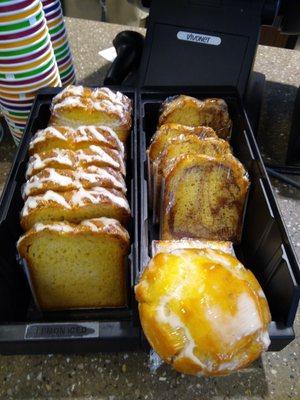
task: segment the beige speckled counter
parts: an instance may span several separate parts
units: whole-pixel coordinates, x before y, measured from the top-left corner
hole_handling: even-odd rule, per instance
[[[188,377],[177,373],[164,364],[154,373],[150,373],[148,365],[148,355],[144,353],[92,354],[81,356],[77,355],[19,356],[0,356],[0,399],[97,399],[101,400],[136,399],[178,399],[182,400],[227,399],[261,399],[284,400],[289,398],[300,399],[300,320],[299,315],[295,324],[297,339],[280,353],[268,353],[248,369],[231,376],[217,379]],[[259,47],[254,70],[265,73],[268,79],[260,127],[259,141],[267,160],[279,161],[283,159],[296,89],[300,82],[300,52],[264,47]],[[100,85],[109,65],[98,53],[102,49],[109,47],[115,35],[125,27],[78,19],[66,19],[79,83]],[[300,191],[274,181],[273,182],[279,205],[298,256],[300,256]],[[3,186],[15,149],[10,139],[6,138],[0,145],[0,185]]]

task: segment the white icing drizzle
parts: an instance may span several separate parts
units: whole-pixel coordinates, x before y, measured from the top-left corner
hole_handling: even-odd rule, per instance
[[[68,85],[65,89],[58,93],[53,99],[53,103],[57,103],[58,102],[62,99],[67,96],[82,96],[84,92],[84,90],[83,86],[80,86]]]
[[[113,193],[107,189],[100,187],[95,187],[90,190],[86,190],[82,188],[76,191],[73,195],[70,203],[75,206],[80,206],[85,205],[85,203],[88,199],[91,203],[95,204],[99,203],[99,197],[103,196],[110,200],[112,203],[116,204],[122,208],[129,210],[129,206],[126,199]]]
[[[59,109],[63,108],[76,107],[87,107],[87,105],[83,103],[81,97],[73,96],[66,96],[68,97],[64,97],[61,102],[55,104],[53,108],[53,112],[54,112]]]
[[[117,134],[111,127],[102,125],[99,125],[98,128],[102,130],[107,131],[116,141],[120,150],[124,156],[124,145],[120,140]]]
[[[45,201],[50,201],[59,204],[64,207],[69,209],[71,207],[68,203],[63,196],[53,191],[50,190],[41,195],[28,197],[24,205],[21,215],[23,217],[28,215],[30,211],[31,210],[35,208],[41,203]]]
[[[226,314],[220,307],[215,306],[206,311],[206,317],[211,324],[215,332],[217,332],[225,345],[232,345],[244,337],[258,331],[264,327],[255,302],[248,293],[241,293],[237,301],[237,310],[235,315]]]
[[[78,150],[77,153],[79,163],[84,162],[91,163],[93,160],[96,161],[104,162],[116,168],[120,167],[119,163],[117,162],[109,155],[99,146],[98,146],[93,145],[88,148],[95,154],[90,154],[88,153],[84,150]]]
[[[90,230],[94,232],[98,232],[99,231],[99,227],[94,223],[90,221],[92,220],[85,220],[81,222],[81,225],[85,226],[89,228],[90,228]]]
[[[90,164],[94,162],[102,162],[107,164],[115,168],[124,170],[125,168],[124,164],[120,156],[119,162],[115,161],[110,155],[99,146],[95,145],[91,145],[86,149],[82,149],[75,151],[63,149],[56,149],[52,150],[51,154],[43,159],[41,158],[40,154],[36,153],[30,158],[25,176],[29,177],[36,172],[46,168],[49,164],[54,163],[62,166],[75,168],[83,162]],[[109,150],[117,155],[118,155],[118,151],[111,149]]]
[[[79,135],[75,137],[75,142],[78,143],[82,142],[83,141],[88,141],[90,140],[88,134],[88,133],[93,136],[93,138],[103,143],[109,144],[109,142],[105,136],[100,132],[97,130],[96,126],[79,126],[78,129]]]
[[[75,171],[69,170],[57,170],[54,168],[47,168],[38,174],[31,177],[25,184],[22,191],[23,197],[29,196],[34,190],[44,188],[42,187],[53,183],[64,190],[74,189],[83,187],[84,181],[88,181],[91,185],[99,183],[102,181],[110,182],[112,186],[125,192],[127,187],[121,175],[119,180],[111,173],[107,169],[91,166],[85,169],[79,169]]]
[[[168,295],[161,297],[160,302],[156,309],[156,317],[159,322],[169,324],[173,330],[181,329],[184,333],[185,338],[186,338],[185,342],[184,347],[177,356],[177,360],[181,358],[186,357],[190,359],[197,365],[204,369],[209,369],[210,365],[202,363],[194,354],[194,349],[196,346],[195,342],[187,327],[175,313],[170,310],[167,312],[165,311],[169,301],[178,296],[182,289],[182,285],[176,288],[172,295]]]
[[[33,229],[37,232],[42,231],[48,229],[53,231],[66,232],[72,232],[74,231],[74,227],[68,225],[62,222],[62,223],[57,222],[57,223],[50,224],[36,223],[33,227]]]
[[[55,127],[51,126],[49,127],[48,127],[43,130],[37,131],[37,132],[30,144],[30,149],[34,148],[35,144],[46,140],[47,135],[49,135],[49,134],[53,137],[55,137],[64,141],[67,141],[67,137],[57,129]],[[70,128],[67,128],[69,132],[70,130],[71,132]]]

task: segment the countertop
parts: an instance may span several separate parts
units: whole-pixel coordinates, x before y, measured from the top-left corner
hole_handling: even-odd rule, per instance
[[[299,311],[295,326],[297,338],[281,352],[264,354],[261,359],[245,370],[228,377],[220,378],[199,378],[180,375],[164,364],[154,374],[149,371],[149,355],[141,352],[112,354],[63,355],[31,356],[0,356],[0,399],[15,399],[99,399],[104,400],[131,399],[179,399],[183,400],[210,399],[300,399],[300,316]],[[267,79],[258,140],[265,157],[268,161],[281,162],[284,158],[292,111],[297,87],[300,83],[300,52],[289,50],[259,46],[254,69],[265,74]],[[101,50],[111,46],[111,42],[115,35],[127,27],[85,20],[66,18],[67,26],[77,74],[78,83],[100,85],[110,63],[97,54]],[[272,179],[277,199],[290,236],[298,256],[300,259],[300,191]],[[6,137],[0,144],[0,190],[2,189],[16,149],[11,139]]]

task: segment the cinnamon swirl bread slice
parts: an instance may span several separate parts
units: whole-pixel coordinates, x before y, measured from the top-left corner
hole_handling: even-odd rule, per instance
[[[129,234],[115,219],[101,218],[81,221],[79,225],[74,225],[67,222],[53,222],[46,224],[39,223],[35,225],[19,239],[17,247],[20,255],[26,261],[33,290],[40,307],[44,310],[52,310],[82,308],[113,307],[124,306],[126,302],[126,272],[125,258],[129,252]]]
[[[175,123],[167,123],[160,126],[152,137],[150,145],[148,149],[148,156],[150,161],[152,162],[158,157],[159,157],[164,150],[171,141],[175,139],[187,137],[193,134],[197,136],[202,139],[204,138],[211,137],[217,138],[218,137],[212,128],[203,126],[192,127]]]
[[[223,99],[217,98],[211,98],[203,100],[196,99],[196,98],[184,95],[178,95],[180,96],[169,97],[162,105],[162,111],[159,120],[159,126],[168,123],[175,123],[190,126],[208,126],[214,129],[219,137],[225,139],[230,139],[232,124],[231,120],[229,116],[227,104]]]
[[[166,176],[178,159],[180,157],[187,155],[195,155],[202,154],[216,157],[232,153],[228,142],[222,139],[209,137],[202,139],[193,134],[188,136],[182,136],[172,140],[165,148],[165,150],[156,159],[153,163],[152,169],[153,179],[153,195],[154,199],[153,206],[154,212],[157,216],[159,214],[161,193],[161,181],[163,176]]]
[[[203,155],[184,156],[178,160],[164,180],[163,199],[161,218],[161,239],[170,239],[193,238],[239,242],[241,237],[243,214],[249,183],[244,167],[237,159],[229,154],[219,157],[211,157]]]
[[[113,218],[118,220],[125,225],[128,221],[130,217],[130,210],[128,202],[124,194],[119,190],[100,187],[95,187],[91,189],[80,189],[63,192],[56,192],[49,190],[42,194],[28,197],[21,212],[21,217],[20,221],[22,227],[25,231],[29,229],[36,223],[41,222],[46,223],[54,221],[68,221],[74,223],[78,223],[84,219],[103,217]]]

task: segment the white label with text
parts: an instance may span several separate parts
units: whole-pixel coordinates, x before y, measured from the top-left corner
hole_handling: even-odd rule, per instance
[[[212,45],[217,46],[221,44],[221,39],[220,37],[207,35],[183,31],[178,31],[177,33],[177,37],[180,41],[181,40],[198,43],[201,44]]]

